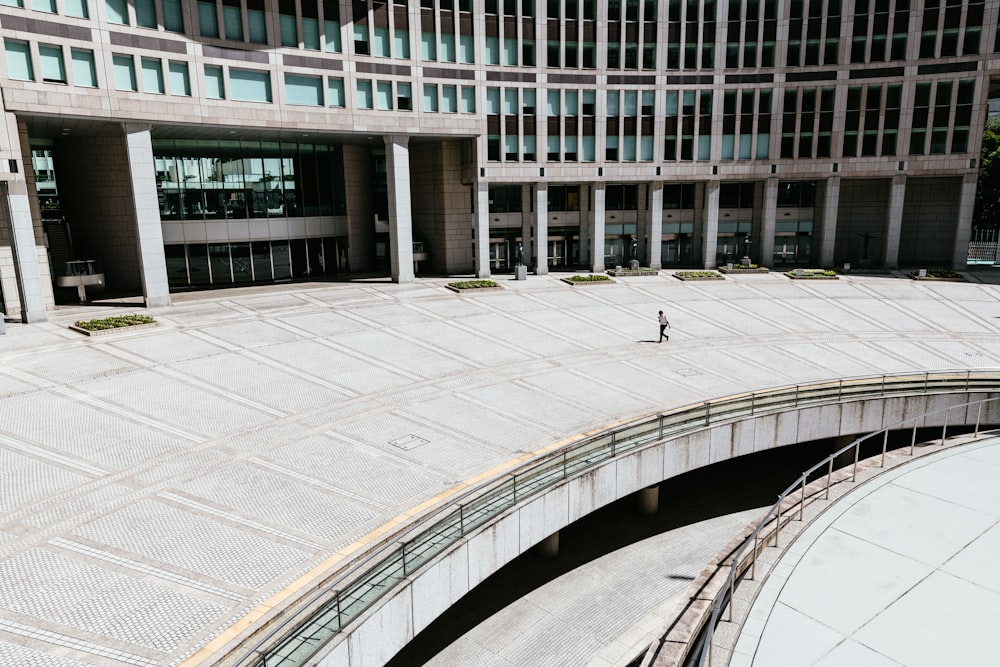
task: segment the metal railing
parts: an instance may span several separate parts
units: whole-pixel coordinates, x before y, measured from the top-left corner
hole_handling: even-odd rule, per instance
[[[908,418],[887,427],[859,437],[802,473],[800,477],[780,494],[777,501],[757,524],[752,533],[736,550],[729,563],[729,572],[725,581],[719,588],[711,608],[712,614],[705,627],[703,641],[697,642],[702,649],[697,664],[702,667],[711,663],[713,635],[724,609],[728,611],[727,622],[732,622],[732,602],[735,590],[745,574],[749,569],[751,581],[755,579],[757,555],[762,551],[761,540],[766,548],[773,538],[773,544],[777,548],[782,525],[782,506],[787,498],[799,494],[798,504],[789,511],[798,513],[798,521],[803,521],[807,481],[815,473],[826,466],[825,485],[822,498],[828,501],[835,460],[850,452],[854,453],[849,482],[856,482],[861,445],[881,437],[881,456],[878,467],[884,467],[889,435],[890,431],[912,430],[908,455],[913,455],[916,444],[917,430],[928,417],[944,414],[939,444],[943,446],[947,437],[949,413],[954,410],[963,410],[967,414],[971,408],[976,407],[976,416],[973,433],[974,438],[978,438],[984,405],[1000,400],[1000,396],[962,403]],[[761,534],[773,520],[773,533]],[[932,380],[928,385],[928,389],[934,386]],[[965,424],[964,414],[961,423]]]
[[[462,539],[522,501],[602,463],[642,447],[731,420],[807,406],[858,400],[867,398],[932,393],[1000,391],[1000,371],[945,370],[941,371],[870,376],[782,387],[743,393],[689,405],[628,423],[559,448],[452,498],[447,505],[434,510],[384,540],[380,545],[304,602],[296,605],[297,610],[238,658],[235,664],[257,667],[285,667],[304,664],[311,656],[406,577]]]

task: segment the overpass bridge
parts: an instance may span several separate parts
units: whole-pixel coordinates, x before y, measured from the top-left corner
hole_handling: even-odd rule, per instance
[[[46,323],[8,326],[0,353],[0,455],[4,456],[0,561],[0,663],[98,665],[250,664],[249,649],[371,552],[461,493],[554,449],[622,423],[751,392],[858,377],[954,368],[967,378],[983,371],[1000,371],[1000,291],[984,271],[961,283],[911,281],[906,276],[845,276],[836,281],[791,280],[783,275],[742,275],[715,282],[682,282],[669,275],[618,279],[616,284],[571,288],[556,275],[505,282],[502,293],[455,295],[438,279],[403,285],[375,282],[305,284],[176,295],[174,308],[148,311],[160,322],[156,328],[87,339],[65,328],[73,320],[142,309],[118,303],[60,310]],[[800,411],[688,434],[681,459],[664,454],[651,467],[637,455],[628,474],[599,472],[589,494],[535,503],[524,521],[510,522],[498,549],[426,583],[438,607],[412,606],[414,598],[392,597],[405,622],[394,623],[391,605],[370,609],[371,630],[324,647],[329,665],[346,656],[376,665],[466,588],[588,509],[702,464],[786,442],[865,429],[894,411],[932,407],[943,399],[928,395],[880,412],[857,411],[830,395],[832,407],[802,406]],[[656,311],[664,309],[674,325],[670,343],[656,344]]]

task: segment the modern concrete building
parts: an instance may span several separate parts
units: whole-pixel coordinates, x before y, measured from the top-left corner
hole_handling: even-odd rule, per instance
[[[172,290],[380,271],[403,283],[418,271],[485,276],[512,268],[517,243],[535,272],[566,268],[600,271],[635,259],[651,267],[710,267],[746,255],[763,265],[963,266],[970,229],[981,131],[987,115],[991,77],[1000,72],[999,5],[983,0],[404,0],[133,0],[0,0],[0,26],[4,55],[0,72],[5,138],[0,148],[0,288],[4,313],[28,321],[42,320],[55,301],[75,299],[80,273],[116,292],[141,291],[148,305],[168,305]]]

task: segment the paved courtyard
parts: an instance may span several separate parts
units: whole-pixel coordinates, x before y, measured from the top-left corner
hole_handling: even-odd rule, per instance
[[[0,342],[0,664],[64,667],[87,665],[169,665],[199,658],[198,650],[260,613],[263,604],[326,559],[414,506],[463,480],[558,440],[626,418],[743,390],[839,377],[925,369],[1000,367],[1000,287],[978,281],[995,277],[989,271],[967,283],[917,282],[898,276],[850,276],[837,281],[793,281],[780,274],[739,276],[718,282],[682,282],[669,276],[618,279],[615,285],[571,287],[554,275],[502,281],[504,292],[457,296],[439,278],[398,285],[380,281],[289,285],[175,295],[173,307],[152,312],[160,327],[89,339],[66,328],[74,320],[142,310],[114,304],[59,309],[47,324],[9,324]],[[656,344],[656,312],[663,308],[673,324],[670,343]]]

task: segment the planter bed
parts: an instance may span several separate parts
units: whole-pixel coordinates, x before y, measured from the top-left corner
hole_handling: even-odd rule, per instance
[[[158,323],[151,317],[139,315],[127,315],[86,321],[78,321],[67,328],[88,336],[100,336],[128,331],[133,331],[157,327]]]
[[[909,277],[914,280],[923,281],[952,282],[966,282],[966,278],[958,273],[950,272],[946,275],[932,275],[933,271],[928,271],[926,276],[920,276],[918,272],[913,272],[909,273]]]
[[[604,279],[590,279],[574,280],[571,278],[560,278],[561,281],[572,286],[583,286],[600,285],[615,284],[615,281],[605,276]]]
[[[608,275],[618,277],[646,277],[659,275],[659,271],[648,268],[642,268],[638,269],[607,270]]]
[[[490,280],[474,280],[450,283],[445,286],[451,291],[462,294],[496,292],[504,289],[501,285]]]
[[[674,278],[684,281],[700,281],[725,280],[725,276],[715,271],[690,271],[686,272],[682,271],[672,274]]]
[[[725,274],[760,274],[769,273],[770,269],[765,267],[745,268],[734,266],[731,270],[724,267],[718,269],[719,272]]]
[[[837,280],[840,278],[834,272],[817,269],[803,269],[800,275],[796,270],[789,271],[784,274],[791,279],[802,280]]]

